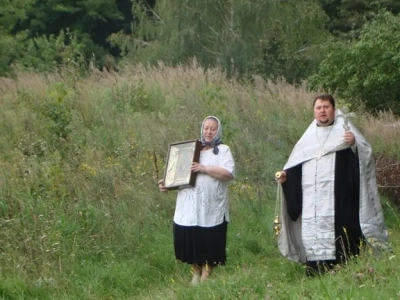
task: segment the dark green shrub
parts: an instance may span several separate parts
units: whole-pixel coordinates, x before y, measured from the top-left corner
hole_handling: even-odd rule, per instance
[[[377,16],[374,20],[366,24],[363,28],[359,39],[349,43],[343,42],[337,42],[328,46],[326,58],[322,61],[318,73],[310,77],[309,81],[312,89],[317,89],[321,87],[325,90],[335,91],[340,97],[351,103],[363,102],[370,111],[391,109],[395,114],[400,114],[400,85],[398,84],[400,80],[400,36],[392,33],[400,31],[400,16],[395,16],[388,12],[383,12]]]

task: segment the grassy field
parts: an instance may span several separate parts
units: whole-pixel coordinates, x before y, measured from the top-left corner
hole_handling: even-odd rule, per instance
[[[283,258],[278,251],[273,229],[277,188],[273,174],[282,168],[292,148],[312,120],[312,94],[303,86],[294,87],[283,82],[274,83],[255,78],[248,82],[227,79],[219,69],[204,70],[194,63],[190,66],[145,68],[139,65],[128,66],[118,74],[94,70],[89,78],[80,78],[73,69],[65,69],[47,76],[22,73],[15,80],[0,78],[0,299],[298,299],[400,299],[399,256],[400,224],[397,209],[387,198],[381,197],[394,252],[373,258],[368,252],[331,274],[311,279],[306,277],[303,267]],[[210,280],[196,287],[190,286],[191,273],[188,266],[175,261],[172,242],[172,221],[176,192],[160,193],[157,186],[158,179],[162,178],[169,143],[199,138],[201,121],[208,115],[217,115],[223,123],[223,141],[231,147],[236,162],[237,179],[230,187],[231,222],[228,228],[227,266],[216,268]],[[353,107],[357,115],[353,120],[370,141],[377,155],[398,158],[400,147],[398,119],[388,113],[371,116]]]

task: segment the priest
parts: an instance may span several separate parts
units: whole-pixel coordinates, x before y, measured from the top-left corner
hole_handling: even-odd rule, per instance
[[[335,101],[331,94],[322,94],[314,98],[313,106],[315,119],[308,128],[295,146],[283,170],[276,174],[277,181],[282,184],[280,220],[281,226],[278,238],[278,245],[282,254],[289,259],[306,264],[309,275],[332,268],[336,264],[344,262],[350,258],[359,255],[361,250],[369,245],[376,249],[381,249],[388,246],[388,237],[377,187],[375,168],[371,147],[363,136],[348,119],[347,115],[335,109]]]

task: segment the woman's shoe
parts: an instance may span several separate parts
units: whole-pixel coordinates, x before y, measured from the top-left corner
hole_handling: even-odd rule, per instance
[[[192,285],[194,286],[199,284],[201,279],[201,275],[199,274],[194,274],[192,279],[191,284]]]

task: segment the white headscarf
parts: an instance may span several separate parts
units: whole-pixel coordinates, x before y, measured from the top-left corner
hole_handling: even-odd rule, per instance
[[[208,116],[203,120],[201,128],[201,137],[200,141],[201,141],[203,146],[207,145],[211,145],[213,148],[213,152],[216,156],[218,154],[219,150],[217,146],[220,144],[222,144],[222,129],[220,120],[217,117],[213,116]],[[217,133],[216,134],[211,142],[206,142],[204,138],[203,129],[205,121],[209,119],[212,119],[216,121],[217,121],[218,125]]]

